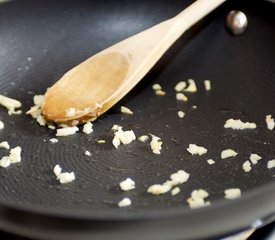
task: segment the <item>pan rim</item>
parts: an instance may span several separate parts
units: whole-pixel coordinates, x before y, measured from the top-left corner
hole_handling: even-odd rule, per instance
[[[233,200],[219,199],[215,200],[210,206],[194,209],[190,209],[188,206],[182,207],[171,207],[155,209],[151,211],[142,212],[128,211],[127,210],[127,214],[119,215],[118,212],[109,212],[108,215],[103,215],[98,212],[92,212],[95,214],[86,214],[82,211],[73,210],[75,212],[67,213],[56,212],[52,211],[50,213],[47,209],[43,209],[38,207],[34,205],[30,206],[18,205],[13,202],[0,202],[0,211],[4,209],[8,210],[17,211],[24,213],[38,215],[42,217],[59,218],[59,219],[70,220],[70,219],[82,221],[123,221],[152,220],[162,218],[171,217],[175,217],[187,215],[206,214],[209,212],[213,212],[217,210],[221,210],[225,209],[229,207],[236,208],[240,205],[251,202],[251,201],[256,199],[260,200],[261,199],[265,201],[266,203],[274,201],[275,197],[275,191],[273,195],[272,193],[275,189],[275,182],[270,182],[268,183],[249,191],[244,193],[241,197]],[[275,204],[273,209],[269,212],[270,214],[275,213]],[[268,201],[268,197],[270,197],[270,201]],[[253,209],[252,205],[250,209]],[[263,211],[263,215],[266,214]],[[265,216],[259,216],[260,218]]]

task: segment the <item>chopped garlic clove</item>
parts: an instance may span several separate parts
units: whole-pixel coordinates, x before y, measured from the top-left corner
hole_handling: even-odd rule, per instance
[[[150,143],[150,145],[151,149],[154,154],[159,154],[162,152],[160,152],[162,148],[162,142],[161,138],[160,138],[156,136],[151,134],[152,139]]]
[[[179,171],[170,175],[170,180],[168,180],[162,184],[155,184],[150,186],[147,190],[147,192],[152,194],[154,195],[158,195],[166,193],[170,191],[173,187],[184,183],[188,181],[190,174],[189,174],[183,170],[179,170]]]
[[[132,203],[132,202],[130,198],[123,198],[120,202],[119,200],[118,206],[121,207],[126,207],[131,205]]]
[[[1,120],[0,123],[0,130],[4,129],[4,124]]]
[[[35,106],[37,105],[33,106],[25,113],[31,115],[33,119],[34,117],[36,119],[41,113],[40,106]]]
[[[75,176],[74,172],[63,172],[65,173],[60,173],[57,177],[57,179],[61,182],[59,183],[64,184],[69,183],[75,180]]]
[[[212,159],[208,159],[207,161],[209,165],[211,165],[215,164],[215,161]]]
[[[152,87],[153,90],[158,91],[156,90],[160,90],[163,88],[158,84],[153,84]]]
[[[251,163],[255,165],[259,162],[258,161],[262,159],[262,157],[257,154],[251,154],[250,157],[250,161],[253,162]]]
[[[188,99],[183,93],[177,93],[176,95],[176,99],[179,101],[186,101],[184,102],[188,101]]]
[[[116,133],[115,131],[115,135],[113,141],[114,139],[117,143],[118,141],[118,140],[125,145],[129,144],[133,141],[136,140],[136,137],[133,131],[132,130],[128,131],[124,131],[121,129],[119,129]]]
[[[86,150],[84,154],[87,156],[91,156],[91,152],[87,150]]]
[[[221,153],[221,158],[224,159],[237,156],[239,154],[232,149],[225,149],[227,150],[223,150]]]
[[[82,129],[83,133],[87,134],[91,134],[93,131],[93,124],[91,122],[87,122],[85,125],[84,123],[83,130]]]
[[[207,153],[208,150],[205,148],[201,146],[199,146],[195,144],[189,144],[189,147],[187,149],[188,152],[193,155],[198,155],[200,156]]]
[[[224,128],[230,128],[236,130],[253,129],[255,129],[257,127],[255,123],[245,122],[243,122],[239,119],[228,119],[224,125]]]
[[[187,92],[191,92],[192,93],[197,92],[197,87],[195,81],[192,79],[188,79],[187,81],[189,85],[188,86],[187,88],[183,89],[183,91]]]
[[[241,197],[241,190],[238,188],[229,188],[231,189],[226,189],[224,192],[225,196],[223,196],[227,199],[235,199]]]
[[[130,178],[126,178],[124,181],[120,182],[120,185],[119,183],[121,190],[125,191],[129,191],[130,190],[135,189],[135,182]]]
[[[22,148],[19,146],[16,147],[10,150],[9,156],[11,163],[17,163],[21,162],[21,154]]]
[[[177,113],[179,118],[183,118],[185,115],[186,114],[182,111],[178,111],[178,113]]]
[[[113,146],[117,149],[120,144],[120,139],[116,136],[115,135],[112,141]]]
[[[269,130],[273,130],[275,126],[274,118],[272,118],[272,115],[267,115],[266,117],[266,121],[267,127]]]
[[[123,128],[119,125],[116,124],[112,126],[111,130],[116,131],[117,131]]]
[[[46,121],[44,117],[42,115],[38,115],[36,119],[40,126],[45,126],[46,125]]]
[[[165,96],[166,94],[166,92],[162,90],[156,90],[155,93],[157,96]]]
[[[171,195],[174,196],[178,194],[179,192],[180,194],[180,188],[179,187],[175,187],[175,188],[171,190]]]
[[[267,163],[267,168],[270,169],[274,168],[275,166],[275,159],[271,159],[273,160],[269,160]]]
[[[120,110],[122,114],[123,113],[126,114],[133,115],[133,111],[126,107],[122,106],[121,106]]]
[[[7,156],[5,156],[1,158],[0,163],[0,167],[5,168],[6,168],[11,165],[11,161],[9,157]]]
[[[0,95],[0,105],[1,105],[8,109],[8,113],[9,115],[16,114],[20,114],[23,112],[20,110],[16,110],[16,109],[21,107],[22,105],[20,101],[7,97],[3,95]]]
[[[56,138],[51,138],[49,141],[54,144],[57,143],[58,143],[59,140]]]
[[[60,166],[61,165],[56,165],[53,170],[54,174],[57,176],[59,176],[61,174],[62,170]]]
[[[33,101],[36,106],[41,106],[44,100],[44,95],[36,95],[33,97]]]
[[[186,172],[182,170],[179,170],[179,171],[173,174],[172,173],[170,177],[172,186],[174,186],[187,182],[189,178],[189,176],[191,175]]]
[[[0,143],[0,148],[10,149],[10,147],[7,141],[4,141]]]
[[[182,81],[178,82],[174,89],[175,89],[176,92],[180,92],[184,90],[185,89],[187,85],[185,81]]]
[[[204,80],[204,84],[205,88],[206,91],[210,91],[211,89],[211,81],[209,80]]]
[[[155,195],[160,195],[166,193],[170,191],[172,187],[170,183],[169,185],[167,182],[163,184],[155,184],[151,186],[147,189],[147,192],[152,194]]]
[[[147,135],[143,135],[139,137],[138,136],[138,140],[142,142],[146,142],[149,138]]]
[[[79,132],[79,128],[75,126],[73,127],[66,127],[58,129],[57,128],[56,136],[67,136],[75,134],[78,130]]]
[[[187,199],[187,201],[189,204],[190,208],[195,208],[204,207],[210,205],[210,203],[209,201],[205,201],[205,197],[206,198],[210,195],[206,191],[202,189],[200,189],[192,191],[191,196],[191,197]]]
[[[245,173],[246,172],[250,172],[252,168],[251,169],[251,164],[248,160],[244,162],[242,166],[242,167]]]

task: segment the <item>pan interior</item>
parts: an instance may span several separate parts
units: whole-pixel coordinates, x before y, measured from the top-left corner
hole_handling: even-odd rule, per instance
[[[124,215],[176,208],[180,209],[188,207],[186,201],[193,189],[207,189],[210,202],[223,198],[223,191],[228,188],[239,188],[245,193],[274,180],[274,171],[266,169],[267,161],[275,157],[274,145],[275,141],[274,132],[266,129],[265,116],[269,114],[275,116],[274,104],[275,94],[275,75],[274,66],[275,58],[274,5],[266,2],[230,1],[192,29],[180,39],[134,90],[117,105],[94,123],[94,132],[88,136],[80,132],[73,136],[59,138],[58,144],[52,144],[48,141],[55,136],[55,131],[41,127],[32,119],[24,114],[10,117],[2,107],[0,117],[6,127],[0,132],[1,141],[8,141],[12,147],[22,146],[22,163],[0,170],[0,203],[11,204],[62,215],[71,214],[91,216],[107,216],[114,213]],[[68,70],[83,60],[108,46],[173,16],[190,4],[192,1],[163,0],[141,1],[134,0],[116,1],[75,1],[43,1],[21,0],[0,5],[0,93],[19,100],[23,103],[23,112],[27,111],[32,104],[33,95],[42,93]],[[110,130],[113,124],[119,124],[126,130],[133,130],[137,136],[152,134],[159,136],[163,142],[163,148],[160,155],[156,155],[151,152],[149,144],[136,141],[129,145],[121,146],[116,150],[112,145],[113,132]],[[148,186],[166,181],[170,175],[181,169],[191,174],[189,181],[181,186],[181,192],[174,197],[169,193],[159,196],[152,196],[146,192]],[[248,16],[249,26],[245,34],[235,37],[229,34],[224,27],[224,19],[228,11],[233,9],[243,10]],[[190,78],[195,79],[198,87],[198,93],[187,94],[189,101],[185,103],[176,101],[174,87],[178,82]],[[223,124],[230,118],[257,123],[257,129],[240,131],[224,129]],[[62,185],[56,180],[52,170],[56,164],[60,164],[64,171],[75,171],[76,179],[73,183]],[[252,152],[258,154],[264,158],[247,173],[242,170],[242,165]],[[202,156],[192,156],[185,150],[191,142],[208,148],[207,154]],[[122,192],[119,188],[119,182],[130,176],[136,183],[136,189],[128,192]],[[222,160],[220,156],[221,151],[230,147],[239,153],[235,158]],[[132,206],[120,210],[116,205],[124,196],[132,199]],[[156,96],[152,88],[153,83],[159,83],[167,94],[162,97]],[[120,113],[120,105],[126,106],[134,111],[134,115],[124,115]],[[205,79],[211,80],[212,88],[209,92],[205,91],[203,83]],[[181,110],[185,112],[185,117],[181,120],[176,113]],[[206,160],[211,158],[217,162],[213,165],[209,165]],[[97,144],[98,139],[105,139],[107,144]],[[86,150],[92,152],[90,157],[83,155]],[[6,150],[0,149],[1,156],[7,154]]]

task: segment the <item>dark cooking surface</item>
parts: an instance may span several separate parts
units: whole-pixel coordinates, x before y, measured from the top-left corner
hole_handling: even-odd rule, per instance
[[[48,140],[54,136],[54,131],[40,127],[31,119],[23,114],[19,116],[9,116],[1,109],[1,118],[7,126],[1,133],[1,139],[9,141],[12,146],[20,145],[23,149],[23,162],[8,169],[0,169],[0,202],[16,203],[23,206],[44,210],[50,213],[75,213],[90,216],[107,216],[111,213],[129,214],[131,212],[147,212],[172,206],[181,208],[185,205],[185,200],[194,188],[205,188],[210,194],[210,201],[222,197],[224,189],[232,187],[239,187],[245,192],[272,181],[273,171],[265,168],[267,160],[274,158],[274,133],[266,129],[264,118],[266,114],[274,114],[275,86],[275,74],[273,65],[275,58],[275,47],[271,48],[275,39],[273,11],[266,11],[275,7],[268,3],[255,3],[245,8],[249,19],[249,30],[241,37],[232,37],[225,30],[223,20],[229,8],[215,13],[204,23],[196,27],[196,34],[188,34],[180,40],[144,80],[116,107],[94,123],[94,134],[86,135],[80,133],[74,136],[61,138],[57,144],[50,144]],[[108,8],[108,1],[100,2],[82,1],[80,5],[75,1],[58,2],[50,1],[33,4],[28,1],[17,1],[1,6],[0,11],[0,20],[3,26],[0,30],[0,37],[2,41],[1,54],[7,56],[0,60],[1,83],[0,87],[1,93],[22,100],[24,112],[31,104],[33,94],[41,93],[68,69],[88,56],[117,41],[174,15],[181,9],[188,5],[187,1],[171,1],[169,8],[165,7],[168,1],[158,1],[158,11],[152,9],[156,0],[146,4],[146,9],[133,8],[131,1],[118,2],[116,7]],[[164,142],[161,156],[152,154],[147,144],[136,142],[128,146],[122,146],[116,151],[111,143],[112,135],[110,129],[113,124],[120,124],[126,129],[133,129],[137,136],[150,133],[160,136]],[[169,193],[158,198],[145,193],[147,186],[165,181],[170,174],[182,168],[191,174],[190,180],[182,188],[182,193],[172,198]],[[184,104],[175,100],[174,85],[180,80],[192,77],[198,82],[199,94],[188,94],[189,102]],[[257,122],[258,126],[256,130],[239,132],[222,128],[227,118],[240,118],[245,121]],[[56,181],[52,171],[55,164],[59,164],[66,170],[76,172],[76,182],[62,186]],[[241,168],[243,162],[248,159],[249,153],[257,153],[264,158],[250,173],[244,173]],[[205,146],[209,150],[208,154],[201,157],[192,156],[185,150],[190,142]],[[136,181],[137,189],[123,194],[118,187],[118,183],[129,176]],[[236,158],[229,160],[219,160],[220,151],[227,148],[234,148],[239,154]],[[117,209],[116,204],[123,196],[129,196],[133,201],[133,206],[125,209]],[[168,94],[164,97],[156,97],[151,89],[151,85],[156,82],[161,84]],[[119,113],[119,105],[126,105],[135,111],[134,116],[126,116]],[[203,90],[203,79],[211,79],[214,88],[208,93]],[[177,110],[183,110],[187,113],[185,119],[178,119]],[[101,145],[96,144],[95,139],[106,139],[108,143]],[[216,164],[211,166],[205,161],[209,158],[216,159]],[[91,157],[83,156],[86,149],[92,153]],[[13,7],[18,5],[23,11],[12,11]],[[264,44],[259,44],[254,38],[264,39]],[[192,109],[192,105],[198,106],[197,110]],[[29,56],[32,60],[26,61]]]
[[[274,114],[275,84],[274,62],[275,58],[274,6],[270,3],[256,1],[248,5],[246,1],[233,1],[215,13],[180,40],[140,84],[122,101],[107,114],[94,123],[94,134],[86,135],[79,133],[74,136],[61,138],[57,144],[50,144],[48,140],[54,136],[54,131],[40,127],[31,119],[23,114],[19,116],[9,116],[1,109],[1,118],[6,124],[5,129],[1,131],[1,139],[9,141],[12,146],[20,145],[23,149],[23,162],[6,169],[0,169],[0,203],[16,205],[50,214],[70,215],[91,217],[130,216],[137,213],[146,214],[171,207],[182,209],[186,204],[185,200],[194,188],[204,188],[210,193],[210,201],[222,198],[224,189],[239,186],[243,192],[254,189],[273,180],[274,171],[265,169],[267,161],[275,157],[274,145],[275,141],[274,132],[266,130],[265,115]],[[109,1],[45,1],[41,2],[21,0],[5,4],[0,7],[0,36],[1,42],[0,55],[5,57],[0,58],[0,92],[23,102],[23,111],[27,110],[32,104],[32,95],[43,92],[67,70],[87,57],[116,42],[172,16],[188,5],[191,1],[168,1],[163,0],[147,1]],[[133,129],[137,136],[150,133],[160,136],[163,140],[163,148],[161,156],[152,154],[147,144],[136,142],[127,146],[120,146],[118,151],[111,145],[112,133],[110,129],[113,124],[121,124],[125,130]],[[157,197],[147,194],[146,190],[149,185],[162,182],[179,169],[183,169],[191,174],[189,181],[181,187],[183,192],[173,197],[169,194]],[[244,9],[249,18],[249,27],[246,33],[239,37],[232,37],[224,30],[224,15],[233,8]],[[197,81],[199,90],[198,94],[188,94],[189,103],[176,102],[174,88],[177,81],[193,78]],[[258,126],[256,130],[239,132],[222,128],[227,118],[240,118],[245,121],[257,122]],[[56,181],[52,171],[55,164],[60,164],[64,170],[76,172],[76,182],[62,186]],[[242,163],[249,158],[250,153],[257,153],[264,158],[249,174],[242,171]],[[201,157],[192,156],[185,150],[189,143],[196,143],[207,148],[209,153]],[[138,189],[123,194],[118,187],[118,183],[129,176],[135,180]],[[239,154],[236,158],[228,160],[220,160],[220,152],[227,148],[234,148]],[[151,89],[152,83],[160,83],[167,93],[166,97],[156,97]],[[133,201],[133,206],[120,210],[116,205],[119,200],[128,195]],[[119,105],[126,105],[136,113],[132,116],[119,114]],[[203,90],[203,79],[212,80],[213,89],[209,92]],[[177,110],[184,110],[187,114],[182,120],[177,117]],[[94,139],[107,139],[107,144],[98,145]],[[205,161],[209,158],[216,160],[216,164],[211,166]],[[85,150],[89,150],[93,156],[88,157],[84,155]],[[192,109],[192,105],[196,105],[198,110]]]

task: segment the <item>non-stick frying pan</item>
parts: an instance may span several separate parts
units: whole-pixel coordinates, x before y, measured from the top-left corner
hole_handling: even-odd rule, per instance
[[[271,2],[257,1],[236,1],[227,2],[184,35],[170,50],[133,91],[116,106],[94,123],[94,131],[90,136],[82,133],[58,139],[58,144],[51,144],[48,140],[56,135],[54,131],[40,126],[26,114],[10,116],[2,108],[0,116],[6,127],[0,132],[1,141],[7,140],[13,148],[19,144],[22,148],[22,163],[0,170],[0,227],[6,231],[43,239],[199,239],[229,234],[272,219],[275,212],[274,170],[266,168],[268,160],[275,158],[275,132],[266,129],[265,116],[269,113],[275,115],[274,101],[275,97],[275,30],[275,7]],[[42,93],[68,70],[83,60],[108,46],[175,15],[192,2],[181,0],[154,0],[148,1],[126,0],[112,1],[74,0],[45,1],[22,0],[4,3],[0,7],[0,93],[20,100],[25,112],[31,106],[33,95]],[[113,134],[110,129],[114,123],[122,125],[125,130],[134,130],[137,136],[152,133],[162,138],[163,144],[161,155],[152,154],[148,143],[135,142],[116,150],[111,143]],[[150,195],[145,191],[151,184],[164,182],[173,173],[182,169],[190,174],[190,180],[181,186],[181,193],[173,197],[170,193],[159,196]],[[236,37],[229,34],[224,25],[224,17],[232,9],[242,10],[247,14],[249,21],[248,29],[243,35]],[[197,94],[188,94],[189,100],[186,104],[176,101],[174,87],[178,81],[195,78],[199,90]],[[212,206],[191,211],[186,201],[192,191],[201,188],[207,190]],[[257,123],[257,129],[240,131],[224,129],[223,124],[229,117]],[[51,170],[59,163],[65,171],[75,171],[76,181],[61,186]],[[264,157],[248,174],[242,170],[242,165],[252,152]],[[185,150],[191,142],[208,148],[208,154],[199,157],[191,155]],[[228,188],[240,188],[243,193],[242,199],[224,200],[223,191]],[[122,192],[119,188],[119,182],[130,176],[136,183],[136,189],[128,192]],[[225,160],[220,159],[221,150],[232,148],[239,153],[237,157]],[[157,97],[150,87],[155,83],[159,83],[167,93],[164,97]],[[117,204],[124,196],[132,199],[132,206],[120,209]],[[133,116],[122,115],[118,109],[122,104],[134,110]],[[212,91],[206,92],[203,87],[203,79],[211,79]],[[182,120],[176,116],[180,109],[187,114]],[[211,166],[205,161],[211,157],[217,163]],[[105,139],[107,144],[97,144],[97,139]],[[85,149],[93,154],[89,157],[84,155]],[[1,148],[1,155],[7,152]]]

